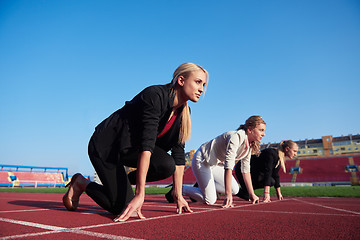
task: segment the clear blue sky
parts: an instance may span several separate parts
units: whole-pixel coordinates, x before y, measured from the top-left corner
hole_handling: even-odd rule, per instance
[[[0,0],[0,163],[56,167],[68,167],[71,174],[79,171],[85,174],[93,174],[93,169],[87,155],[87,144],[95,126],[148,85],[168,83],[177,66],[185,62],[194,62],[206,68],[210,75],[208,90],[198,103],[191,103],[193,128],[191,140],[187,143],[186,151],[196,149],[203,143],[226,131],[235,129],[251,115],[261,115],[267,123],[266,135],[262,143],[277,142],[286,139],[299,140],[317,138],[326,135],[338,136],[359,133],[360,55],[360,0],[313,0],[183,1],[98,1],[84,0],[70,1]]]

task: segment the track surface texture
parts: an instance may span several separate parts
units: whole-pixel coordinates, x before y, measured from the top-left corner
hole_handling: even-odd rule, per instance
[[[312,239],[360,239],[360,198],[287,198],[282,201],[274,200],[269,203],[261,203],[254,205],[235,197],[235,208],[222,209],[222,200],[218,200],[216,204],[211,206],[197,203],[190,203],[193,213],[176,214],[175,204],[168,203],[163,195],[147,195],[142,210],[147,219],[130,218],[127,222],[117,223],[111,221],[115,216],[103,210],[85,194],[81,196],[78,210],[74,212],[67,211],[62,204],[62,194],[51,193],[0,193],[0,239],[78,239],[200,239]]]

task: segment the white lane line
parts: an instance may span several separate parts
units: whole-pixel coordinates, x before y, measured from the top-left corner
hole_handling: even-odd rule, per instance
[[[94,232],[81,230],[75,230],[74,233],[86,235],[90,236],[94,236],[99,238],[112,239],[129,240],[141,240],[137,238],[133,238],[127,237],[114,235],[110,234]]]
[[[32,212],[39,211],[43,211],[54,210],[52,209],[30,209],[26,210],[14,210],[0,211],[0,215],[2,213],[12,213],[27,212]]]
[[[353,211],[337,208],[327,206],[320,204],[308,202],[304,200],[296,199],[294,199],[294,200],[304,203],[311,205],[317,206],[329,209],[345,212],[354,214],[359,215],[360,215],[360,212]]]
[[[350,217],[359,217],[358,215],[348,214],[335,214],[321,213],[303,212],[298,212],[282,211],[278,211],[260,210],[245,210],[241,209],[235,211],[244,212],[261,213],[269,213],[282,214],[286,214],[303,215],[308,215],[325,216],[333,216]]]
[[[275,203],[287,201],[292,200],[298,200],[294,198],[289,198],[281,201],[273,201],[269,203],[249,204],[237,206],[230,208],[226,209],[222,208],[209,208],[201,211],[197,211],[190,214],[191,213],[178,214],[174,214],[143,219],[129,220],[125,222],[113,222],[105,224],[101,224],[72,228],[64,228],[46,225],[26,222],[22,221],[8,219],[8,222],[10,222],[30,226],[39,227],[45,229],[53,229],[53,231],[49,232],[32,234],[32,236],[46,234],[61,232],[69,232],[83,234],[93,236],[96,234],[100,234],[97,236],[100,237],[110,239],[134,239],[130,238],[108,234],[104,234],[93,232],[83,231],[83,229],[103,227],[107,226],[134,223],[142,221],[149,221],[158,219],[162,219],[174,217],[178,217],[190,215],[210,212],[219,211],[224,211],[232,209],[237,209],[250,207],[258,205]],[[333,208],[317,204],[312,205],[317,205],[323,207],[358,214],[360,213],[345,210]],[[17,238],[23,236],[31,236],[27,234],[19,235],[2,238],[0,240],[4,239]],[[313,204],[305,201],[299,201],[304,203]],[[0,220],[4,221],[4,218],[0,218]],[[168,207],[174,207],[172,206],[165,206]],[[249,210],[242,210],[245,211],[251,211]],[[163,206],[157,206],[160,207],[165,207]]]
[[[168,215],[148,218],[142,219],[128,220],[124,222],[113,222],[109,223],[86,226],[75,228],[78,229],[84,229],[91,228],[104,227],[114,225],[124,224],[128,224],[145,221],[149,221],[158,219],[162,219],[176,217],[187,216],[191,216],[191,215],[204,213],[218,211],[227,211],[233,209],[240,208],[244,208],[253,206],[257,206],[253,204],[247,204],[245,205],[236,206],[232,208],[220,208],[222,207],[216,208],[210,208],[200,211],[198,211],[190,213],[176,214],[176,213]],[[274,203],[272,202],[270,203],[260,203],[256,205],[266,204],[269,204]],[[281,200],[284,201],[286,200]],[[273,201],[276,202],[278,201]]]
[[[30,212],[42,211],[55,210],[65,210],[65,207],[58,207],[56,208],[51,208],[47,209],[41,208],[32,209],[14,210],[5,210],[1,211],[0,209],[0,214],[5,213],[11,213]],[[169,208],[176,210],[176,205],[161,205],[154,203],[144,203],[143,206],[150,207]],[[190,206],[191,209],[213,209],[215,205],[220,207],[223,205],[221,204],[215,204],[210,206],[205,204],[201,205],[202,204],[198,204],[198,206],[194,205]],[[97,210],[99,211],[95,210],[94,213],[101,213],[101,210],[103,214],[107,214],[108,212],[96,205],[92,206],[86,206],[86,209],[99,209]],[[80,208],[85,212],[79,212],[86,214],[86,213],[90,213],[92,211],[87,211],[82,208],[80,204]]]
[[[12,223],[21,225],[35,227],[48,230],[56,231],[60,231],[65,229],[67,228],[53,226],[49,225],[35,223],[31,222],[16,220],[4,218],[0,217],[0,221]]]
[[[68,232],[78,234],[87,235],[93,237],[101,238],[106,239],[125,240],[142,240],[140,239],[127,237],[114,235],[101,233],[87,231],[75,230],[73,231],[66,231]],[[33,237],[38,236],[51,234],[60,233],[60,231],[46,231],[48,232],[33,233],[17,235],[8,236],[4,237],[0,237],[0,240],[17,239],[23,239],[29,237]]]
[[[27,237],[31,237],[44,235],[56,233],[57,232],[51,231],[46,231],[48,232],[33,233],[17,235],[13,235],[4,237],[0,237],[0,240],[16,239],[20,238],[22,239]]]
[[[3,237],[0,238],[2,240],[9,239],[22,238],[26,237],[43,235],[48,234],[67,232],[85,235],[99,237],[97,238],[113,239],[134,240],[137,238],[132,238],[121,236],[120,236],[109,234],[94,232],[81,230],[78,228],[70,228],[58,227],[49,225],[41,224],[31,222],[2,218],[0,216],[0,221],[17,224],[21,225],[26,226],[34,227],[47,230],[51,230],[51,231],[36,233],[27,234],[15,235]]]

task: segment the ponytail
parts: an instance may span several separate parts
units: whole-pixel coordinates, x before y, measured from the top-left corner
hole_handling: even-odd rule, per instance
[[[286,173],[285,160],[285,155],[284,151],[286,147],[288,147],[290,148],[297,144],[295,142],[291,140],[286,140],[288,141],[282,141],[280,142],[280,146],[278,150],[279,156],[279,160],[282,168],[284,172],[285,173]]]
[[[281,167],[282,168],[284,173],[286,173],[285,159],[285,155],[283,150],[285,149],[283,147],[284,141],[281,141],[280,144],[280,149],[278,149],[279,160]]]
[[[179,138],[179,143],[184,143],[191,138],[191,124],[190,109],[187,102],[184,105],[183,110],[181,116],[181,122]]]
[[[170,83],[170,85],[172,89],[171,94],[174,94],[174,90],[177,85],[177,83],[179,76],[183,76],[183,77],[187,78],[189,74],[193,71],[197,71],[200,70],[204,72],[206,76],[205,83],[206,81],[205,87],[207,86],[208,80],[208,72],[202,67],[196,64],[187,62],[189,63],[184,63],[182,64],[177,68],[173,74],[173,77]],[[181,123],[179,137],[179,143],[184,143],[188,140],[190,139],[191,133],[191,122],[190,111],[187,101],[183,106],[183,108],[181,116]]]

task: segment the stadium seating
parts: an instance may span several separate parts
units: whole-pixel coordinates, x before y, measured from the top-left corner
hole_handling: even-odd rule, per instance
[[[16,179],[14,184],[15,186],[24,187],[63,187],[66,185],[65,184],[62,173],[39,172],[12,172],[16,177]]]
[[[348,157],[328,157],[326,158],[321,158],[301,159],[299,166],[301,168],[301,172],[296,176],[296,182],[350,182],[350,173],[345,172],[345,168],[349,163]]]
[[[11,181],[10,176],[8,171],[0,171],[0,187],[12,187],[13,185],[13,183]]]
[[[360,155],[356,156],[353,157],[354,164],[358,166],[358,169],[360,169]],[[359,171],[357,172],[356,173],[357,176],[360,180],[360,171]]]
[[[281,168],[280,167],[279,174],[280,181],[281,183],[286,182],[291,182],[292,178],[292,174],[289,173],[290,169],[295,166],[295,160],[289,160],[285,162],[286,169],[286,173],[285,174]]]
[[[161,180],[153,182],[147,182],[147,184],[152,185],[168,185],[172,184],[173,179],[172,175],[171,177]]]
[[[194,175],[193,174],[191,167],[189,167],[184,170],[183,183],[183,184],[188,185],[193,185],[196,181],[196,179]],[[151,182],[150,182],[146,184],[155,185],[169,185],[173,182],[173,178],[172,176],[170,177],[159,181]]]
[[[186,170],[185,168],[183,180],[183,184],[190,185],[191,185],[195,184],[196,180],[196,179],[194,175],[191,167],[188,167]]]
[[[353,164],[348,156],[338,156],[318,158],[307,158],[287,160],[285,163],[287,173],[284,173],[280,168],[279,174],[281,183],[289,183],[293,182],[300,183],[319,183],[323,182],[330,183],[340,182],[342,183],[346,182],[351,183],[351,177],[353,173],[346,171],[346,167],[350,165],[353,166],[353,165],[360,169],[360,155],[356,155],[351,157],[353,158]],[[183,180],[183,184],[190,185],[194,184],[197,180],[193,174],[192,169],[193,168],[189,167],[185,169]],[[172,183],[172,177],[159,181],[148,183],[154,185],[168,185]],[[292,174],[290,172],[291,169],[299,166],[300,172]],[[360,178],[360,171],[354,172],[359,180]]]

